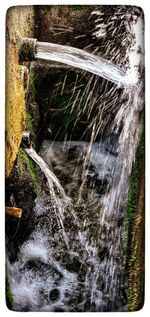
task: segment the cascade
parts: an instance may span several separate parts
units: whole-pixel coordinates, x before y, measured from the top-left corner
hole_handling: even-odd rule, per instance
[[[108,136],[103,140],[96,141],[96,122],[98,122],[101,127],[101,117],[97,115],[97,121],[92,123],[91,136],[89,142],[82,140],[68,140],[67,136],[63,141],[43,140],[40,150],[38,154],[32,147],[24,150],[39,167],[37,171],[38,183],[38,193],[35,202],[34,212],[38,220],[36,225],[28,240],[23,243],[19,250],[18,259],[15,263],[7,262],[7,268],[11,289],[14,299],[14,310],[29,311],[102,311],[127,311],[127,278],[125,274],[125,257],[124,252],[126,244],[125,226],[124,222],[129,182],[132,166],[134,160],[140,132],[139,112],[143,108],[142,83],[139,77],[139,65],[143,63],[143,55],[141,43],[138,37],[138,32],[141,22],[140,18],[133,22],[132,29],[135,37],[130,49],[128,63],[126,71],[101,57],[76,48],[52,43],[47,43],[34,41],[32,49],[32,58],[63,63],[92,73],[112,82],[122,89],[122,104],[115,114],[109,132],[110,140]],[[47,180],[43,181],[43,172]],[[113,146],[111,141],[115,135]]]

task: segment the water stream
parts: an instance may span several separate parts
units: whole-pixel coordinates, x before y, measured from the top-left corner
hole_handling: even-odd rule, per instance
[[[65,46],[49,43],[37,43],[36,58],[60,62],[89,71],[115,83],[125,86],[121,93],[124,101],[115,116],[109,132],[110,136],[101,141],[95,142],[96,124],[92,126],[90,142],[71,140],[57,141],[44,140],[38,155],[33,148],[25,149],[26,152],[36,163],[41,169],[37,169],[38,185],[38,193],[35,203],[34,213],[38,220],[37,224],[29,239],[20,248],[18,259],[13,265],[8,261],[7,267],[12,293],[14,297],[14,310],[33,311],[123,311],[127,310],[127,278],[125,274],[125,256],[124,252],[126,244],[125,226],[124,222],[129,180],[139,138],[140,128],[139,113],[143,106],[142,85],[139,79],[139,73],[138,66],[141,61],[141,55],[136,31],[139,27],[140,20],[133,25],[135,39],[129,57],[129,65],[127,74],[109,62],[81,50]],[[131,82],[127,75],[132,73]],[[131,87],[130,83],[138,85]]]
[[[118,67],[109,61],[105,60],[105,59],[95,55],[79,49],[69,46],[43,42],[37,42],[36,46],[36,50],[35,57],[37,59],[53,61],[62,63],[67,64],[71,66],[85,70],[102,77],[119,85],[120,86],[125,86],[136,85],[137,81],[129,76],[127,76],[125,70]]]

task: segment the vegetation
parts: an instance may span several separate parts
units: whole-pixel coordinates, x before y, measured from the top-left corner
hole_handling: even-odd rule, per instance
[[[127,209],[126,223],[128,239],[127,250],[127,256],[128,278],[128,311],[136,311],[142,308],[144,300],[144,124],[143,124],[141,136],[138,148],[137,149],[136,158],[132,170],[130,182],[130,188],[128,196]]]
[[[7,273],[6,274],[6,303],[8,308],[11,309],[11,308],[13,304],[13,297],[11,292],[9,283]]]
[[[17,155],[21,140],[23,132],[25,128],[25,111],[24,88],[22,82],[19,75],[20,69],[18,58],[18,51],[22,37],[33,37],[33,19],[32,15],[34,11],[32,6],[13,6],[8,9],[6,19],[6,54],[7,58],[6,77],[6,125],[6,164],[5,166],[6,170],[6,177],[8,178],[11,172]]]
[[[138,194],[138,190],[140,178],[140,169],[141,161],[144,151],[144,125],[143,123],[142,129],[140,141],[137,149],[135,162],[134,163],[132,169],[130,181],[130,188],[128,194],[127,208],[126,227],[126,231],[128,235],[130,234],[132,225],[133,225],[136,214],[136,203]]]
[[[37,183],[36,172],[35,167],[33,163],[27,155],[22,148],[20,148],[18,154],[18,167],[21,175],[23,176],[25,172],[27,166],[27,168],[31,176],[33,182],[34,190],[34,191],[37,195]],[[24,161],[27,164],[25,165],[24,166]]]
[[[29,112],[26,112],[26,126],[27,130],[28,130],[32,133],[34,129],[34,120],[32,116]]]

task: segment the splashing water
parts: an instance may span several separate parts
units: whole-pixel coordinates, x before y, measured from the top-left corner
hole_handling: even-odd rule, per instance
[[[69,199],[70,198],[66,196],[64,190],[59,181],[53,172],[52,172],[44,161],[36,152],[33,148],[27,149],[29,148],[25,149],[26,153],[38,164],[45,175],[48,182],[48,185],[50,193],[51,194],[53,199],[54,199],[54,205],[57,206],[58,210],[58,215],[61,226],[62,226],[63,234],[67,247],[69,248],[67,236],[65,231],[63,223],[63,219],[64,215],[63,216],[65,206],[68,204]],[[62,197],[63,199],[63,204],[60,198],[58,197]],[[56,189],[57,196],[55,193],[54,189]]]
[[[61,185],[55,174],[51,171],[44,161],[36,152],[33,148],[26,148],[25,150],[28,155],[39,165],[41,169],[44,173],[48,181],[49,187],[52,192],[55,184],[56,188],[60,191],[61,195],[64,196],[64,190]]]
[[[141,45],[137,34],[141,20],[137,19],[132,26],[132,31],[135,36],[129,55],[129,66],[126,74],[100,58],[80,50],[49,43],[38,43],[36,57],[67,63],[73,66],[88,70],[114,82],[127,86],[122,91],[121,99],[122,103],[114,115],[113,121],[110,127],[110,137],[102,141],[95,142],[98,121],[99,130],[101,126],[101,112],[97,116],[97,121],[93,121],[90,142],[66,140],[60,142],[44,140],[38,155],[33,148],[26,149],[26,153],[39,165],[40,169],[37,173],[38,179],[38,195],[35,202],[34,214],[37,219],[37,224],[28,240],[21,246],[18,255],[18,260],[14,263],[7,262],[7,268],[11,289],[14,299],[14,310],[31,311],[126,311],[127,297],[127,280],[125,274],[125,262],[124,249],[126,242],[124,222],[129,180],[132,164],[134,160],[140,132],[139,112],[143,107],[142,83],[139,79],[139,65],[142,61],[142,55],[139,49]],[[127,79],[132,74],[131,81],[139,84],[135,87],[128,87]],[[85,94],[88,99],[90,92],[90,84]],[[76,96],[72,106],[76,106],[77,99]],[[45,182],[42,177],[43,172],[46,178]],[[115,100],[113,105],[117,105]]]

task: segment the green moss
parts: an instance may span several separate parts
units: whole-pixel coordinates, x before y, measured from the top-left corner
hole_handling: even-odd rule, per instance
[[[7,272],[6,275],[6,303],[8,308],[11,309],[13,304],[13,295],[12,295],[8,279]]]
[[[129,299],[128,310],[132,312],[137,311],[139,311],[143,306],[144,301],[143,297],[144,291],[144,280],[142,280],[141,285],[140,291],[141,293],[141,299],[142,299],[139,304],[139,291],[138,293],[139,284],[135,285],[134,287],[130,288],[128,296]],[[136,272],[135,273],[135,278],[139,277],[138,276]],[[133,300],[130,300],[131,299]]]
[[[130,259],[131,262],[136,262],[134,261],[138,258],[134,255],[132,255]]]
[[[145,146],[144,138],[145,134],[144,133],[144,112],[140,114],[143,121],[141,135],[139,144],[137,149],[135,161],[133,165],[132,171],[130,179],[130,185],[128,195],[127,207],[126,220],[126,233],[128,242],[127,243],[126,255],[127,259],[128,275],[128,311],[136,311],[140,309],[143,305],[144,283],[144,268],[141,266],[144,265],[141,261],[142,254],[139,254],[139,249],[140,237],[137,241],[137,234],[135,237],[135,229],[137,233],[138,232],[141,221],[141,215],[138,215],[137,204],[139,197],[139,189],[141,178],[141,163],[143,158],[144,152],[144,144]]]
[[[20,148],[18,154],[18,168],[20,172],[21,175],[23,176],[25,172],[27,166],[27,168],[31,176],[33,182],[34,190],[34,191],[37,195],[37,183],[36,172],[35,167],[33,163],[27,155],[22,148]],[[26,167],[24,164],[25,161]]]
[[[30,130],[28,131],[33,132],[33,128],[34,120],[32,116],[29,112],[26,112],[26,126],[27,130]]]
[[[129,310],[131,311],[135,311],[135,307],[137,307],[138,303],[138,297],[136,291],[135,289],[133,294],[135,295],[133,296],[131,296],[135,299],[131,302],[133,303],[129,305]]]
[[[136,213],[136,203],[137,199],[139,182],[140,178],[140,169],[141,159],[144,152],[144,125],[143,123],[142,128],[141,135],[139,144],[137,149],[135,162],[134,163],[132,169],[130,180],[129,190],[128,195],[127,207],[126,222],[126,232],[129,236],[130,226],[131,228],[134,221]]]

